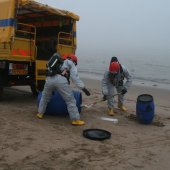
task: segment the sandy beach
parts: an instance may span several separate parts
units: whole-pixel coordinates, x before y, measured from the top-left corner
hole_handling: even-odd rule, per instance
[[[40,120],[36,118],[37,108],[36,98],[32,96],[29,87],[14,87],[5,89],[4,94],[0,102],[0,107],[1,111],[0,116],[0,170],[86,170],[158,170],[170,170],[170,106],[169,101],[170,91],[157,88],[158,87],[146,87],[133,85],[126,96],[125,104],[129,110],[125,113],[124,113],[117,109],[114,110],[118,113],[113,117],[118,119],[117,125],[112,122],[104,120],[101,120],[101,117],[114,118],[107,115],[107,106],[105,102],[96,105],[88,109],[83,107],[81,114],[82,119],[85,120],[86,124],[80,127],[71,126],[69,117],[50,116],[46,115],[44,119]],[[150,94],[154,97],[155,109],[155,117],[153,123],[150,125],[144,125],[137,122],[134,116],[136,112],[136,102],[137,96],[146,93]],[[83,104],[90,104],[96,100],[100,100],[102,96],[100,86],[100,81],[89,79],[84,79],[85,84],[92,94],[89,98],[82,93],[83,100]],[[95,141],[84,138],[82,134],[83,130],[89,128],[97,128],[104,129],[112,133],[111,138],[103,141]]]

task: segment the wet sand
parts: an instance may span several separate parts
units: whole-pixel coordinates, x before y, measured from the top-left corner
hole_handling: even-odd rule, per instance
[[[123,170],[127,169],[134,170],[140,169],[147,170],[167,170],[170,166],[170,111],[170,106],[169,102],[170,91],[152,87],[132,86],[127,95],[126,96],[125,104],[128,109],[127,113],[124,113],[117,109],[114,110],[118,113],[113,117],[118,119],[117,125],[112,122],[104,120],[101,120],[101,117],[114,118],[107,115],[107,106],[105,102],[94,105],[94,107],[88,109],[86,108],[82,109],[81,116],[86,123],[86,125],[79,127],[71,126],[69,116],[47,116],[47,114],[43,120],[36,119],[37,107],[37,103],[36,98],[33,97],[28,87],[15,87],[5,89],[3,97],[0,102],[0,107],[1,111],[0,116],[0,170],[83,170],[113,170],[111,169]],[[146,93],[153,95],[155,106],[155,118],[153,124],[149,125],[144,125],[137,122],[135,118],[136,102],[137,96]],[[89,98],[82,93],[83,100],[83,104],[90,104],[95,101],[100,100],[102,96],[100,88],[100,82],[95,80],[88,79],[84,79],[85,84],[90,90],[92,95]],[[102,141],[95,141],[84,138],[82,134],[83,130],[90,128],[99,128],[107,130],[113,134],[110,139]]]

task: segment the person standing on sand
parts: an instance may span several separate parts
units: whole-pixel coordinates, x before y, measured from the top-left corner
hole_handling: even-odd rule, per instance
[[[115,115],[115,113],[113,109],[115,101],[113,95],[116,94],[116,90],[118,94],[119,92],[118,99],[118,108],[123,111],[127,111],[127,109],[124,105],[124,96],[127,91],[131,85],[132,83],[132,77],[127,68],[119,63],[117,57],[112,57],[109,68],[109,71],[106,71],[102,80],[102,87],[103,99],[104,101],[107,100],[108,108],[108,115],[113,116]],[[124,82],[124,79],[126,79],[126,82]]]
[[[46,108],[52,94],[52,91],[57,90],[62,97],[65,101],[67,106],[68,112],[71,120],[71,124],[74,125],[80,126],[85,124],[85,122],[84,121],[80,119],[80,115],[78,111],[78,109],[76,105],[76,101],[73,94],[72,90],[69,84],[68,78],[68,74],[69,75],[72,81],[88,96],[90,96],[90,92],[86,89],[84,84],[80,79],[78,75],[76,66],[77,64],[77,57],[74,55],[69,55],[71,56],[63,61],[62,61],[60,56],[58,53],[54,53],[54,54],[49,61],[47,65],[48,70],[50,61],[52,61],[52,58],[57,58],[53,61],[61,60],[60,69],[59,71],[57,67],[57,63],[51,64],[54,68],[53,72],[48,73],[47,71],[47,76],[42,95],[39,105],[37,117],[41,119],[43,116],[46,110]]]

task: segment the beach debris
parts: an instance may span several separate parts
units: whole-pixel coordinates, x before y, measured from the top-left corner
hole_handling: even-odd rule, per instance
[[[155,121],[151,124],[155,126],[161,127],[165,126],[163,122],[159,121]]]
[[[83,135],[84,137],[92,140],[96,140],[101,141],[102,140],[109,139],[111,136],[111,132],[107,131],[103,129],[86,129],[84,130],[83,131]]]
[[[137,119],[136,115],[134,114],[128,114],[130,115],[126,115],[126,118],[130,119],[128,120],[132,120],[136,121]]]
[[[160,120],[160,116],[159,118],[156,114],[155,116],[152,124],[156,126],[161,127],[165,126],[165,124],[161,121]]]
[[[99,118],[102,120],[110,121],[116,124],[117,122],[118,124],[118,119],[114,118],[102,117]]]
[[[157,84],[153,84],[152,86],[159,86]]]
[[[150,124],[156,126],[161,127],[165,126],[163,122],[161,122],[158,118],[154,118],[153,122]],[[137,121],[137,116],[134,114],[130,114],[126,116],[127,119],[128,117],[128,119],[133,121]]]

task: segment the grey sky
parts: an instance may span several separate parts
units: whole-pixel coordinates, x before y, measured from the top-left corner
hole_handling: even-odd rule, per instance
[[[170,58],[170,0],[47,0],[40,0],[38,1],[61,9],[65,9],[74,12],[80,16],[80,20],[77,24],[77,34],[78,42],[77,55],[85,57],[97,57],[109,56],[110,57],[114,55],[140,59],[141,57],[148,58],[156,58],[160,57],[166,58]]]

